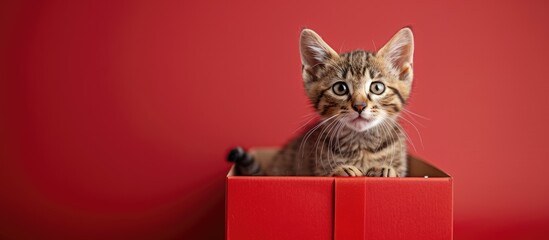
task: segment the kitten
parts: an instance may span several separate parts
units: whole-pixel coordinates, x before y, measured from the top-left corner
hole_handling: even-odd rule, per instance
[[[237,162],[237,170],[243,175],[299,175],[332,176],[363,176],[402,177],[406,175],[407,167],[406,157],[407,155],[405,135],[397,120],[411,92],[413,77],[413,54],[414,50],[413,35],[410,28],[403,28],[393,36],[385,46],[375,53],[359,50],[338,54],[316,33],[309,29],[302,30],[300,38],[300,47],[302,66],[302,75],[307,96],[322,120],[302,135],[291,141],[265,166],[261,166],[240,149],[234,149],[228,159]]]

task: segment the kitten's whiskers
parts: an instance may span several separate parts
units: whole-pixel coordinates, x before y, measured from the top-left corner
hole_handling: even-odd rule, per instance
[[[402,116],[400,116],[398,117],[404,120],[411,125],[412,125],[416,132],[420,140],[421,145],[424,150],[424,147],[422,137],[418,129],[411,121],[407,119]],[[415,151],[415,148],[414,149]]]
[[[326,138],[329,133],[328,129],[329,130],[337,121],[337,119],[336,117],[333,121],[326,126],[324,127],[323,128],[318,137],[316,141],[314,146],[315,156],[315,162],[319,162],[317,161],[319,160],[325,170],[325,167],[322,161],[322,157],[323,149],[326,141],[321,139],[324,137],[325,139],[324,134],[326,131]],[[320,149],[320,153],[319,154],[318,147],[318,146],[321,141],[322,141],[322,144]],[[338,116],[340,114],[338,114],[334,116]]]
[[[308,140],[308,139],[319,127],[323,125],[330,120],[337,116],[338,115],[334,115],[334,116],[328,118],[320,122],[315,126],[308,131],[304,136],[301,141],[298,153],[298,155],[301,155],[301,157],[299,161],[297,162],[303,161],[305,152],[304,150],[305,148],[305,144]]]

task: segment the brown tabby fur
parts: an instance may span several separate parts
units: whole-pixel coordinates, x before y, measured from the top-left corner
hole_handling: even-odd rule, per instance
[[[321,120],[318,124],[287,144],[268,165],[262,166],[253,174],[258,175],[305,175],[328,176],[381,176],[386,177],[405,176],[407,171],[406,160],[406,139],[403,131],[398,122],[398,116],[410,94],[413,77],[412,63],[413,59],[413,36],[410,28],[403,28],[381,49],[375,53],[359,50],[338,54],[323,41],[316,33],[309,29],[304,29],[301,34],[300,47],[303,66],[303,79],[306,92]],[[370,90],[371,82],[382,82],[386,89],[379,95]],[[333,85],[339,82],[344,82],[348,89],[348,94],[336,94]],[[359,126],[350,124],[350,122],[361,114],[366,114],[370,119]],[[366,107],[362,111],[353,105]]]

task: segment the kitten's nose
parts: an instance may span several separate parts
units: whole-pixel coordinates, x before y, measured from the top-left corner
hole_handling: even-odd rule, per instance
[[[356,102],[352,104],[352,108],[357,112],[360,114],[367,106],[368,105],[364,102]]]

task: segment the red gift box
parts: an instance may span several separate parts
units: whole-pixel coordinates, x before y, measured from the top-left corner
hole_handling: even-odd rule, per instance
[[[450,176],[422,160],[409,156],[408,160],[409,172],[408,177],[402,178],[356,177],[257,176],[234,176],[234,167],[227,176],[226,193],[226,239],[234,240],[257,239],[267,240],[272,239],[399,239],[430,239],[437,240],[452,239],[453,223],[453,184]],[[275,153],[276,149],[257,149],[249,152],[260,162],[269,161]]]

